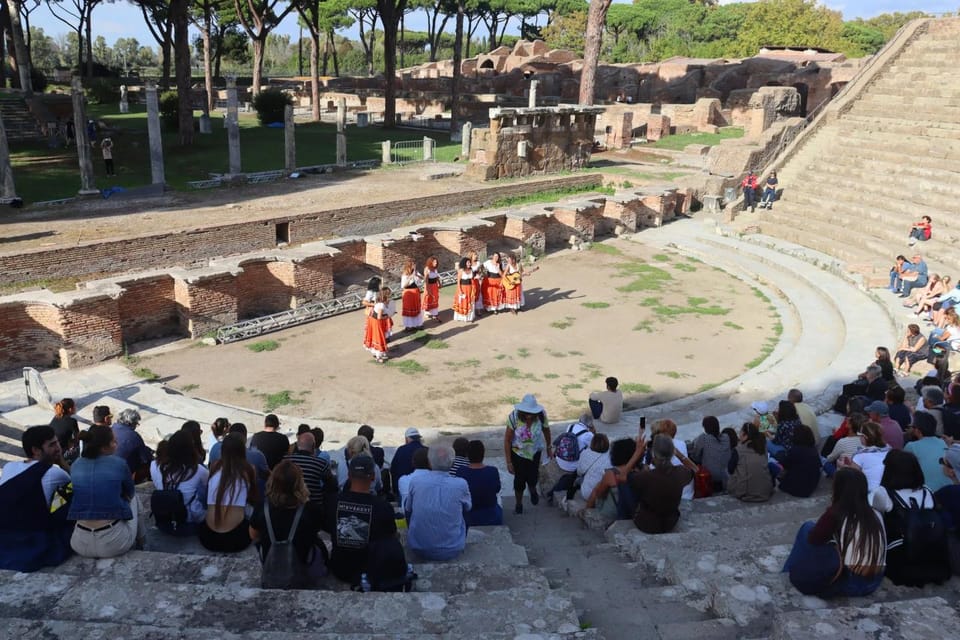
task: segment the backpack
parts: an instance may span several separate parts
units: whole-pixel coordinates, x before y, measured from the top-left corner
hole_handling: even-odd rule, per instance
[[[589,430],[585,428],[577,433],[573,433],[572,430],[575,425],[571,425],[568,430],[558,436],[554,441],[555,455],[557,458],[566,462],[578,462],[581,453],[581,449],[578,438]]]
[[[920,586],[930,582],[940,583],[949,578],[950,568],[947,559],[947,530],[941,513],[934,508],[922,509],[928,491],[924,489],[924,495],[919,505],[915,498],[911,498],[909,506],[895,491],[887,490],[893,504],[893,514],[900,527],[900,539],[894,539],[888,545],[888,551],[899,547],[902,551],[903,561],[899,572],[894,567],[894,573],[901,574],[894,583]],[[934,500],[931,494],[931,505]]]
[[[175,479],[164,480],[164,489],[154,491],[151,495],[151,511],[157,525],[162,530],[169,532],[176,533],[178,529],[182,528],[187,524],[188,516],[187,505],[184,501],[183,494],[179,491],[178,486],[184,480],[185,470]],[[196,496],[194,495],[189,502],[192,503]]]
[[[261,586],[266,589],[294,589],[309,588],[311,581],[308,565],[302,562],[297,553],[293,540],[301,519],[304,509],[304,505],[299,505],[290,528],[287,538],[281,541],[276,539],[270,513],[270,505],[265,502],[264,509],[267,531],[271,544],[262,565]]]
[[[397,537],[389,537],[376,541],[371,541],[368,549],[367,570],[362,576],[359,590],[367,592],[371,591],[386,592],[413,592],[414,582],[419,577],[413,570],[413,566],[406,562],[403,546]]]

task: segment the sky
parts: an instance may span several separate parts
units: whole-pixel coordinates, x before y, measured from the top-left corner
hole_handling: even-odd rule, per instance
[[[110,46],[120,37],[135,37],[141,45],[154,47],[156,43],[145,25],[140,10],[124,0],[118,0],[112,4],[104,4],[95,9],[93,15],[93,37],[102,35]],[[842,12],[845,19],[860,17],[869,18],[882,13],[922,10],[931,13],[955,12],[960,6],[960,0],[923,0],[920,4],[914,0],[824,0],[821,4]],[[31,27],[41,27],[47,35],[56,36],[70,30],[52,15],[44,2],[31,15]],[[278,33],[291,35],[294,41],[298,35],[297,21],[294,16],[288,16],[278,29]],[[413,30],[426,30],[425,20],[418,16],[411,16],[406,23],[407,28]],[[341,33],[355,39],[356,35],[349,30]],[[516,33],[517,26],[514,22],[512,31]],[[613,0],[617,2],[625,2],[629,0]],[[452,22],[447,30],[452,31]],[[726,4],[733,0],[721,1]]]

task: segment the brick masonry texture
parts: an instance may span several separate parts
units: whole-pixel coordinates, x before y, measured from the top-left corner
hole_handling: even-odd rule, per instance
[[[335,296],[335,286],[355,282],[358,269],[380,274],[389,282],[397,280],[405,263],[412,259],[420,270],[428,256],[438,256],[441,270],[453,269],[460,257],[475,251],[483,257],[492,251],[514,251],[521,246],[538,253],[567,246],[572,235],[588,241],[619,229],[630,231],[667,222],[683,210],[684,198],[673,190],[621,194],[617,199],[594,196],[570,202],[528,206],[514,211],[481,213],[435,224],[420,223],[364,237],[335,238],[326,243],[311,243],[288,249],[267,248],[234,257],[217,259],[191,269],[177,268],[128,275],[83,283],[75,293],[52,294],[45,291],[0,298],[0,370],[28,365],[78,367],[120,355],[127,345],[141,340],[173,336],[199,337],[238,320],[269,314]],[[573,184],[595,184],[596,176],[577,176]],[[247,225],[256,230],[263,224]]]

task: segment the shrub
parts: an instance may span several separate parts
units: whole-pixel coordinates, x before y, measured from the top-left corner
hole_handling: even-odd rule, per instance
[[[48,80],[45,74],[40,70],[36,68],[31,68],[31,83],[33,91],[37,93],[43,93],[48,85]]]
[[[284,121],[284,110],[286,105],[293,105],[293,100],[291,96],[281,91],[274,89],[262,91],[254,98],[253,105],[257,113],[259,124],[264,125]]]
[[[159,101],[160,116],[162,125],[168,128],[175,129],[178,127],[179,110],[178,95],[176,91],[168,91],[161,94]]]
[[[120,84],[119,80],[110,78],[93,78],[84,81],[86,95],[91,104],[118,104],[120,100]]]

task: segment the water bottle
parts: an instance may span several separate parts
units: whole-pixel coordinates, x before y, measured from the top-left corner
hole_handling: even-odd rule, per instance
[[[371,591],[371,586],[368,578],[367,573],[363,572],[361,576],[361,590],[366,593]]]

